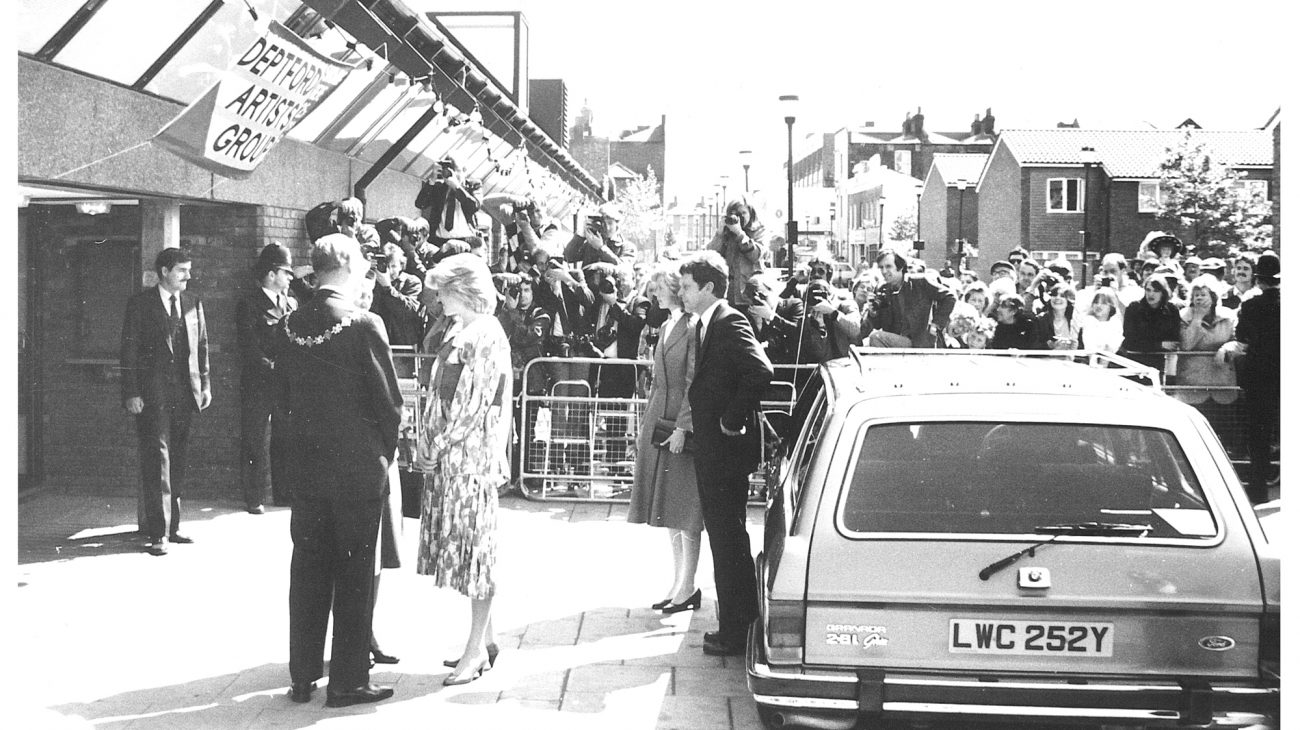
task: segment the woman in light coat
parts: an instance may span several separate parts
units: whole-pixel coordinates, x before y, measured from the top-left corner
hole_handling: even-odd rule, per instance
[[[696,479],[694,456],[688,448],[688,440],[693,430],[691,410],[687,397],[695,367],[695,347],[692,317],[683,311],[680,296],[680,275],[675,268],[659,268],[651,276],[652,309],[668,309],[668,316],[660,328],[653,356],[652,381],[637,440],[637,457],[628,515],[628,522],[667,528],[673,557],[675,579],[667,597],[650,607],[665,613],[674,613],[700,607],[701,595],[694,582],[699,557],[703,521]],[[661,433],[672,431],[666,439],[655,435],[657,425]]]

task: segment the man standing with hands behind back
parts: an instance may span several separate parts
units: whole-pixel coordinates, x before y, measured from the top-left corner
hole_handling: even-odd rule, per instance
[[[356,307],[369,264],[355,239],[339,232],[319,238],[312,246],[311,262],[319,284],[310,301],[285,318],[277,346],[275,371],[277,396],[288,417],[288,463],[292,497],[289,608],[291,700],[306,703],[322,675],[327,623],[333,614],[333,632],[326,706],[339,707],[385,700],[394,690],[369,684],[369,658],[377,543],[382,504],[388,490],[390,462],[395,458],[402,401],[384,326],[377,316]]]
[[[719,631],[705,633],[704,654],[725,656],[743,654],[750,624],[758,615],[755,568],[745,523],[749,476],[761,458],[760,428],[755,415],[774,371],[754,335],[747,317],[725,303],[730,273],[720,254],[707,250],[688,260],[681,268],[681,297],[686,311],[693,315],[697,357],[694,378],[688,393],[693,416],[696,451],[695,465],[705,527],[709,535],[718,601]]]
[[[211,401],[206,323],[201,302],[194,295],[182,295],[191,276],[191,255],[178,248],[164,248],[154,260],[159,284],[136,294],[127,303],[120,354],[123,405],[136,421],[142,476],[140,495],[144,530],[151,543],[148,552],[159,556],[167,554],[169,543],[190,543],[194,540],[179,533],[180,499],[190,427],[194,413],[207,408]]]

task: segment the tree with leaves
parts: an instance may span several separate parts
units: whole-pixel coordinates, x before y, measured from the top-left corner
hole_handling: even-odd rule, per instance
[[[891,227],[889,234],[889,238],[894,241],[910,241],[914,240],[916,232],[916,223],[913,214],[910,213],[905,215],[895,218]]]
[[[1193,137],[1192,131],[1188,130],[1178,145],[1169,149],[1160,169],[1161,222],[1181,230],[1185,244],[1199,256],[1228,256],[1233,249],[1258,251],[1272,247],[1271,204],[1267,197],[1245,184],[1246,174],[1215,158],[1215,151]]]
[[[650,167],[645,175],[639,175],[622,185],[615,200],[623,212],[623,218],[620,226],[623,237],[636,245],[638,251],[648,252],[649,257],[653,258],[656,233],[662,228],[662,207],[659,195],[659,185],[654,170]]]

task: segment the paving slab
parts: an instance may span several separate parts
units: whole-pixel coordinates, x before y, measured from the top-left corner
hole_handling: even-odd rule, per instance
[[[403,568],[384,571],[376,613],[375,632],[384,649],[402,661],[372,669],[372,682],[394,685],[396,695],[386,702],[336,709],[324,707],[328,675],[308,704],[288,700],[287,600],[290,509],[270,507],[265,515],[248,515],[234,495],[229,500],[185,500],[182,528],[196,543],[175,546],[167,557],[150,556],[135,529],[135,500],[47,491],[19,502],[17,579],[11,622],[18,627],[10,651],[27,659],[15,686],[18,706],[7,714],[13,727],[126,730],[231,728],[514,727],[547,728],[722,728],[759,727],[740,662],[702,654],[702,633],[716,628],[716,601],[707,546],[697,576],[705,601],[700,609],[666,617],[647,608],[671,580],[671,558],[664,531],[626,523],[625,504],[535,502],[513,496],[502,500],[494,623],[502,651],[495,668],[467,686],[445,688],[443,660],[460,655],[469,621],[469,601],[413,571],[418,520],[404,520]],[[756,545],[761,528],[761,513],[751,509],[749,524]]]

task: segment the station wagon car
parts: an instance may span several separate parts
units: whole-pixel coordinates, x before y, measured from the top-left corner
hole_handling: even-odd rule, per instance
[[[1275,727],[1279,701],[1280,555],[1264,532],[1215,433],[1199,412],[1162,393],[1144,365],[1102,354],[894,350],[863,350],[822,366],[802,391],[790,418],[775,420],[783,440],[768,491],[763,544],[757,563],[761,615],[752,628],[746,656],[748,684],[767,726],[868,727],[883,721],[1006,725],[1051,723],[1161,727]]]

